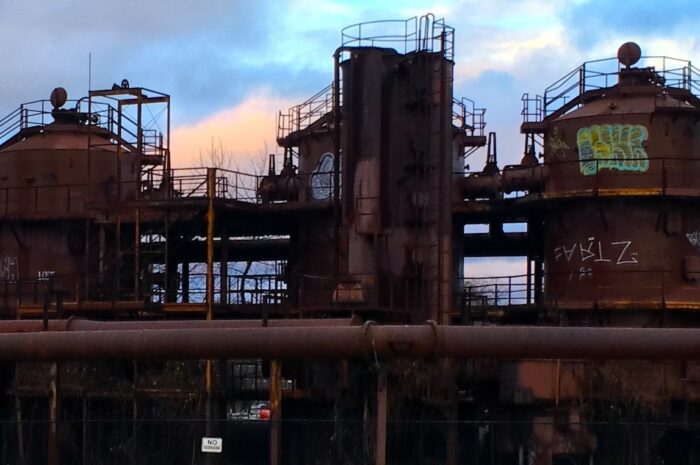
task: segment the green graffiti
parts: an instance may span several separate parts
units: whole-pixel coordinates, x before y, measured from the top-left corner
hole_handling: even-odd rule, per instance
[[[588,176],[595,175],[602,169],[625,171],[646,172],[649,167],[648,157],[642,145],[648,138],[648,132],[645,126],[626,124],[602,124],[579,129],[577,133],[577,142],[579,153],[580,168],[581,174]]]

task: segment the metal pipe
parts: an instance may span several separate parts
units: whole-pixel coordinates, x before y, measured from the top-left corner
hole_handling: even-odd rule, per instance
[[[63,320],[48,320],[48,331],[106,331],[139,330],[188,329],[225,328],[259,328],[265,326],[262,320],[217,320],[213,321],[197,320],[117,321],[98,321],[74,318]],[[267,320],[267,327],[291,327],[342,326],[359,325],[362,321],[358,318],[336,319],[275,319]],[[7,333],[22,333],[44,331],[43,320],[0,320],[0,334]]]
[[[364,326],[334,327],[295,327],[182,329],[61,332],[40,332],[0,335],[0,360],[31,360],[172,359],[217,359],[250,358],[286,359],[305,358],[336,359],[360,357],[411,358],[432,357],[514,359],[532,358],[555,359],[610,359],[685,360],[700,359],[700,328],[661,329],[639,328],[547,327],[471,327],[439,326],[432,324],[409,326],[381,326],[368,324]]]
[[[282,375],[281,364],[279,360],[271,360],[270,365],[270,381],[269,385],[270,409],[270,465],[280,465],[281,431],[281,413],[282,391],[281,383]]]

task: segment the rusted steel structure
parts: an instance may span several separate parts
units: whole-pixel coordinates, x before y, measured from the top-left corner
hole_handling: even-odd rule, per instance
[[[697,69],[686,61],[649,57],[641,68],[639,46],[625,43],[616,59],[583,64],[548,88],[542,97],[523,97],[525,148],[520,164],[498,168],[495,134],[484,134],[484,110],[454,95],[454,31],[444,20],[428,15],[407,20],[356,24],[345,29],[333,57],[333,82],[304,102],[279,115],[277,141],[283,154],[270,156],[268,174],[249,174],[216,168],[173,169],[169,152],[170,96],[123,82],[74,102],[58,87],[47,101],[32,102],[0,120],[0,317],[0,360],[16,361],[2,366],[0,411],[16,423],[0,432],[0,460],[4,463],[148,463],[152,461],[291,464],[314,463],[509,463],[545,465],[637,462],[646,452],[670,461],[676,429],[669,427],[647,442],[607,443],[596,427],[611,412],[624,412],[618,419],[669,421],[692,417],[697,400],[696,331],[697,316],[700,233],[694,213],[697,201],[695,145],[699,107]],[[263,432],[269,453],[238,457],[230,448],[218,457],[193,454],[191,445],[205,435],[232,436],[241,400],[269,400],[270,427]],[[465,276],[464,258],[524,256],[526,274],[486,283]],[[167,430],[147,426],[174,413],[200,421]],[[467,174],[465,162],[479,147],[487,147],[484,170]],[[650,389],[627,389],[637,380],[629,367],[653,375]],[[98,457],[87,448],[92,438],[104,449],[107,436],[118,454]],[[700,450],[692,433],[689,447],[678,463],[692,463]],[[101,417],[120,422],[93,432],[91,419]],[[324,420],[324,429],[302,422],[284,424],[289,418]],[[623,443],[638,446],[634,453],[619,452]]]

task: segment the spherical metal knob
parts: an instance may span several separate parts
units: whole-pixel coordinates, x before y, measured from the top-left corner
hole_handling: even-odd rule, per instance
[[[50,100],[54,108],[54,109],[58,109],[66,103],[67,99],[67,91],[61,87],[57,87],[52,91],[50,96]]]
[[[637,43],[631,42],[627,42],[619,47],[617,54],[618,59],[621,63],[627,67],[631,66],[638,62],[641,57],[641,49]]]

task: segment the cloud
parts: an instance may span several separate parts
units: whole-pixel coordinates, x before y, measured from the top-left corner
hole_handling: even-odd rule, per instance
[[[250,165],[249,160],[258,161],[265,158],[267,154],[275,152],[277,147],[276,143],[277,113],[280,109],[285,110],[297,102],[272,96],[264,89],[259,89],[236,106],[218,112],[192,124],[177,126],[173,129],[171,147],[172,164],[177,167],[190,167],[210,164],[209,154],[213,149],[217,151],[222,150],[231,157],[230,168],[240,167],[244,169]]]
[[[85,0],[68,0],[64,2],[5,0],[0,7],[0,29],[7,40],[0,41],[0,54],[3,64],[3,73],[0,79],[0,110],[4,115],[21,102],[47,97],[53,86],[62,85],[76,98],[86,95],[88,85],[88,53],[93,57],[93,88],[108,87],[126,77],[132,84],[154,88],[180,98],[185,103],[191,94],[194,108],[198,102],[208,101],[208,111],[215,111],[242,98],[246,91],[238,92],[231,89],[250,88],[251,74],[230,72],[244,56],[259,55],[269,48],[269,41],[274,40],[270,18],[270,0],[251,2],[240,0],[212,0],[207,2],[154,0],[148,1],[127,0],[96,2]],[[194,109],[174,114],[175,118],[193,115]]]
[[[608,40],[613,37],[618,38],[634,36],[638,37],[661,36],[667,36],[675,35],[680,29],[686,32],[695,30],[700,19],[700,4],[694,0],[666,0],[662,2],[641,2],[634,0],[622,0],[615,2],[604,0],[588,0],[561,11],[561,16],[579,47],[584,48],[593,46],[602,41]]]

